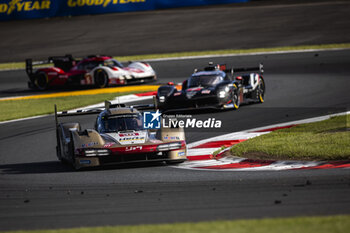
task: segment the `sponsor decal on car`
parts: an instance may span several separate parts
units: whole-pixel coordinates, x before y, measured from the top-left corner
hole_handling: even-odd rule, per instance
[[[91,147],[100,144],[97,142],[88,142],[90,143],[82,144],[81,147],[83,148],[87,147]]]
[[[134,141],[143,140],[146,138],[144,137],[124,137],[119,139],[120,142],[129,141]]]
[[[140,132],[128,133],[110,133],[106,134],[117,140],[121,145],[136,144],[140,144],[145,143],[146,139],[146,136],[147,132],[145,131],[138,131]]]
[[[109,142],[105,144],[104,147],[104,148],[108,148],[116,144],[112,142]]]
[[[89,160],[79,160],[79,163],[82,164],[91,164],[91,161]]]
[[[185,152],[181,151],[183,152],[178,152],[177,155],[178,157],[182,157],[185,156]]]
[[[81,85],[88,85],[93,84],[93,80],[91,74],[87,73],[84,75],[84,79],[81,79]]]
[[[68,77],[68,75],[59,75],[58,78],[63,79],[67,79]]]
[[[128,146],[130,147],[125,147],[125,151],[137,151],[137,150],[141,151],[142,150],[142,146]]]
[[[137,133],[119,133],[119,137],[127,137],[134,136],[138,136],[141,134]]]
[[[163,136],[164,140],[179,140],[181,139],[177,136],[173,136],[169,137],[170,136],[164,136],[164,138]]]

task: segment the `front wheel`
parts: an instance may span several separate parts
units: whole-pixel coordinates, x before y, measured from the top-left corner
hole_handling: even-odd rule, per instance
[[[232,99],[233,107],[233,109],[238,109],[240,105],[239,92],[238,88],[237,88],[236,84],[233,84],[234,87]]]
[[[103,88],[108,86],[109,79],[107,74],[104,70],[100,69],[99,69],[95,71],[95,85],[100,88]]]
[[[76,163],[75,155],[74,150],[75,152],[74,143],[73,137],[71,131],[70,133],[70,139],[68,144],[69,162],[73,169],[75,170],[79,170],[80,168]]]
[[[260,77],[258,86],[256,92],[256,98],[258,102],[259,103],[263,103],[264,101],[265,88],[265,84],[263,79],[264,78]]]
[[[58,146],[56,146],[56,155],[59,161],[62,162],[63,162],[63,158],[61,152],[61,148]]]

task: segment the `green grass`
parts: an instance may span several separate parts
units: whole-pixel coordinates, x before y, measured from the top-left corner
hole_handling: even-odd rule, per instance
[[[336,44],[316,45],[294,46],[281,47],[269,48],[264,48],[242,49],[235,49],[215,50],[203,51],[181,52],[176,53],[158,54],[143,55],[129,56],[125,56],[115,57],[117,60],[124,61],[140,60],[155,59],[161,58],[184,57],[198,56],[213,55],[237,54],[260,53],[267,52],[290,51],[296,50],[317,49],[325,49],[346,48],[350,48],[350,43],[345,43],[341,44]]]
[[[58,111],[68,110],[85,106],[102,102],[106,100],[111,100],[115,97],[122,95],[125,95],[138,92],[129,92],[127,93],[116,93],[104,94],[92,95],[72,96],[51,98],[41,99],[17,100],[0,101],[0,122],[10,120],[40,115],[51,114],[54,112],[54,104],[56,104],[58,108]]]
[[[348,130],[350,127],[350,115],[344,116],[337,116],[324,121],[300,125],[287,129],[282,129],[257,137],[248,140],[238,144],[231,149],[231,153],[236,156],[251,158],[266,159],[279,159],[302,160],[350,160],[350,131]]]
[[[114,58],[122,62],[131,61],[142,60],[157,59],[162,58],[185,57],[193,56],[214,55],[237,54],[257,53],[262,52],[290,51],[296,50],[313,49],[327,49],[346,48],[350,48],[350,43],[345,43],[341,44],[336,44],[316,45],[294,46],[283,47],[269,48],[264,48],[242,49],[239,50],[235,49],[217,50],[203,51],[199,51],[181,52],[175,53],[153,54],[144,55],[124,56],[115,56]],[[0,64],[0,70],[9,69],[25,69],[25,62],[14,62],[12,63],[6,63]]]
[[[341,215],[339,216],[312,217],[277,218],[275,219],[247,220],[225,221],[217,221],[193,223],[162,224],[148,225],[105,227],[75,228],[71,229],[51,230],[16,231],[16,233],[96,233],[160,233],[164,232],[169,233],[245,233],[323,233],[344,233],[349,232],[350,226],[350,215]]]
[[[214,156],[218,155],[219,153],[226,149],[226,147],[225,146],[221,146],[219,149],[215,150],[212,154]]]

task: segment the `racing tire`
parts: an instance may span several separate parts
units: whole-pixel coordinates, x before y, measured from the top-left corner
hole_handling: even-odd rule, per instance
[[[256,98],[258,103],[263,103],[264,101],[265,87],[265,83],[262,77],[261,76],[259,82],[256,92]]]
[[[69,163],[62,155],[62,151],[61,140],[59,140],[57,141],[58,145],[56,147],[56,154],[59,161],[64,164],[68,164]]]
[[[109,80],[109,78],[107,74],[104,70],[100,69],[99,69],[97,70],[96,70],[94,75],[95,81],[95,85],[100,88],[104,88],[108,86]]]
[[[61,138],[61,136],[57,128],[56,129],[56,138],[57,142],[56,149],[56,155],[59,161],[63,164],[67,165],[69,164],[69,160],[68,162],[67,159],[63,156],[62,155],[63,150],[62,147],[62,142],[60,138]]]
[[[63,162],[63,158],[61,154],[61,148],[58,146],[56,146],[56,153],[57,157],[60,162]]]
[[[39,90],[46,90],[48,87],[48,78],[47,74],[43,73],[39,73],[35,75],[34,82],[35,87]]]
[[[69,165],[70,163],[70,161],[66,161],[68,160],[62,156],[62,147],[60,146],[56,146],[56,154],[58,159],[62,164]]]
[[[69,151],[69,162],[73,169],[75,170],[79,170],[79,168],[76,163],[74,152],[74,143],[72,133],[70,133],[70,141],[68,145]]]
[[[234,110],[237,110],[238,109],[240,105],[239,92],[239,91],[236,84],[233,84],[234,88],[232,99],[233,107]]]

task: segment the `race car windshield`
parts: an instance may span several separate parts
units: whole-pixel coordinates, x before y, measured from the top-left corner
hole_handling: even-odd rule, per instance
[[[133,131],[136,131],[143,130],[142,117],[141,115],[135,114],[129,114],[125,115],[121,115],[109,116],[108,118],[104,118],[102,121],[104,129],[102,130],[107,133],[110,132]]]
[[[103,61],[90,61],[84,62],[84,61],[78,64],[78,69],[81,70],[91,70],[97,66],[100,66],[98,65],[102,64]]]
[[[121,63],[116,60],[112,59],[108,59],[110,60],[105,60],[103,64],[104,66],[113,67],[117,67],[122,68],[123,66]]]
[[[216,76],[210,75],[204,75],[202,76],[193,76],[189,79],[188,86],[189,88],[194,87],[200,87],[198,86],[205,87],[211,87],[216,85],[222,81],[223,79],[223,77],[215,75]]]

